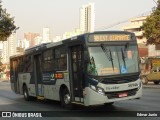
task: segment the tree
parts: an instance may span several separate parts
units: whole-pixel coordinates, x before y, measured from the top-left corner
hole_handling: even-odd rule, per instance
[[[6,41],[7,39],[12,33],[13,32],[17,29],[14,23],[14,18],[9,16],[11,15],[6,12],[6,9],[3,9],[1,3],[2,3],[1,0],[0,1],[0,41]]]
[[[5,68],[3,65],[3,64],[0,59],[0,72],[3,72]]]
[[[157,1],[157,6],[150,16],[147,17],[145,22],[143,23],[142,28],[144,31],[143,36],[146,37],[147,41],[147,44],[160,44],[160,0]]]

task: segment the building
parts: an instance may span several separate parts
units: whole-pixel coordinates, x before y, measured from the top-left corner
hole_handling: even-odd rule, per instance
[[[35,46],[36,41],[35,40],[36,36],[37,37],[41,35],[38,33],[33,33],[29,32],[24,34],[24,38],[29,41],[29,47],[31,47]]]
[[[146,38],[143,37],[143,32],[141,26],[143,25],[143,21],[144,23],[145,21],[147,17],[148,16],[144,16],[136,18],[135,18],[131,20],[130,21],[130,25],[124,26],[123,28],[125,31],[134,32],[137,38],[137,43],[140,44],[145,44],[146,42]]]
[[[63,39],[71,38],[72,37],[82,34],[81,30],[76,28],[77,29],[73,29],[75,30],[71,32],[65,32],[63,35]]]
[[[51,32],[49,28],[48,27],[44,27],[46,28],[43,28],[43,36],[42,43],[52,42],[51,41]]]
[[[9,60],[8,55],[8,41],[4,41],[3,43],[3,47],[2,51],[3,49],[2,58],[2,63],[6,63],[9,62],[8,58]]]
[[[42,40],[42,37],[41,36],[37,36],[34,40],[35,40],[35,45],[37,45],[41,44]]]
[[[2,58],[3,46],[3,41],[0,41],[0,62]]]
[[[148,45],[148,56],[151,57],[160,57],[160,45]]]
[[[16,54],[20,54],[24,52],[25,46],[23,40],[19,40],[17,41]]]
[[[15,54],[16,54],[17,41],[17,37],[16,33],[12,33],[8,39],[8,53],[9,57]]]
[[[134,32],[137,38],[137,41],[139,49],[139,53],[140,57],[156,57],[158,56],[159,58],[160,54],[160,45],[148,45],[147,47],[146,42],[147,39],[143,37],[143,32],[141,28],[141,27],[145,21],[147,17],[148,16],[143,16],[141,17],[140,17],[133,19],[130,21],[130,25],[126,26],[123,27],[123,28],[125,31]]]
[[[16,54],[17,41],[17,37],[16,33],[12,33],[8,39],[6,39],[8,40],[3,42],[3,46],[2,61],[4,63],[9,63],[9,57]]]
[[[29,41],[26,39],[24,39],[22,40],[24,45],[24,49],[26,49],[30,47],[29,45]]]
[[[80,9],[80,30],[83,32],[81,33],[93,32],[95,28],[95,16],[94,3],[90,3],[86,5],[83,5]]]
[[[55,39],[54,37],[53,42],[58,42],[62,40],[61,36],[55,36]]]
[[[0,49],[3,49],[3,41],[0,41]]]
[[[148,46],[146,46],[146,39],[147,38],[143,37],[143,32],[141,27],[145,21],[147,17],[148,16],[141,16],[143,17],[138,17],[130,20],[130,24],[128,25],[123,27],[123,30],[135,33],[135,37],[136,35],[139,51],[140,58],[141,57],[147,57],[148,55],[148,51],[149,53],[148,48]]]
[[[2,58],[2,56],[3,50],[1,48],[0,50],[0,62]]]

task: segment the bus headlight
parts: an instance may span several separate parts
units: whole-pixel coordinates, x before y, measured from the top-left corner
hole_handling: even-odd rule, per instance
[[[142,85],[142,82],[140,80],[138,87],[138,89],[140,89]]]
[[[103,88],[98,87],[97,90],[98,93],[102,95],[105,95],[104,90]]]
[[[104,89],[97,86],[90,85],[90,88],[95,91],[102,95],[105,95]]]
[[[96,91],[96,87],[92,85],[90,85],[90,88]]]

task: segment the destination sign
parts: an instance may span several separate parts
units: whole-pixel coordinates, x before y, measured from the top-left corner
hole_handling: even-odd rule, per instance
[[[89,42],[96,42],[111,41],[129,41],[131,37],[130,34],[92,34],[94,35],[90,35],[89,38]]]

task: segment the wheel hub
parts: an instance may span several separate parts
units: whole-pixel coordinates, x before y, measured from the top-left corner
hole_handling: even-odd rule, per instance
[[[24,93],[25,98],[27,98],[27,94],[25,90]]]
[[[65,104],[69,104],[70,102],[70,96],[71,95],[67,94],[64,96],[64,100]]]

